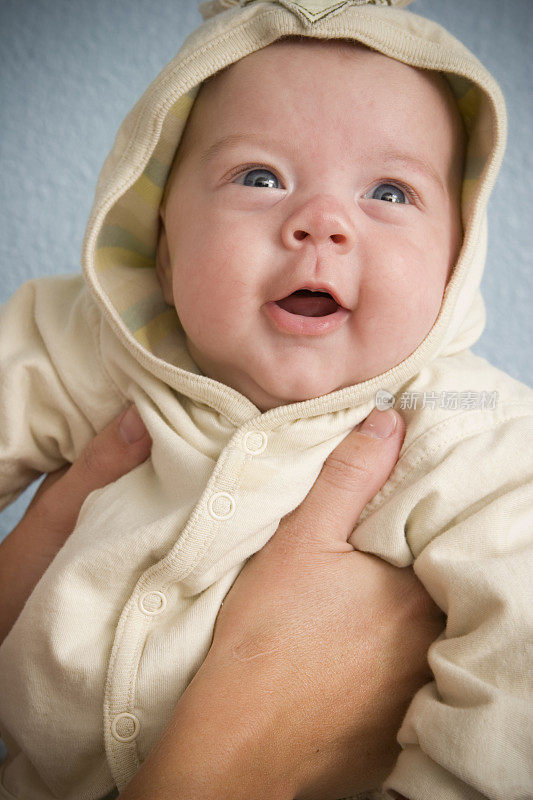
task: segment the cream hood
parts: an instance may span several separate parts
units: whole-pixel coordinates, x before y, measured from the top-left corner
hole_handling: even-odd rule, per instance
[[[473,55],[441,26],[403,9],[411,0],[210,0],[199,7],[206,21],[190,35],[177,55],[149,87],[121,125],[112,150],[100,175],[84,242],[82,264],[91,291],[120,340],[145,368],[181,393],[225,413],[239,411],[249,414],[256,407],[238,392],[202,375],[186,351],[183,332],[175,310],[165,303],[155,272],[155,252],[158,229],[158,209],[176,148],[201,82],[220,69],[286,35],[353,39],[412,66],[440,71],[446,75],[455,96],[469,137],[462,197],[464,243],[434,326],[416,350],[400,364],[375,378],[321,397],[277,409],[277,415],[306,416],[370,402],[378,388],[394,391],[438,355],[449,355],[470,346],[481,334],[484,324],[484,307],[479,291],[486,251],[486,206],[503,155],[506,135],[505,103],[497,83]]]

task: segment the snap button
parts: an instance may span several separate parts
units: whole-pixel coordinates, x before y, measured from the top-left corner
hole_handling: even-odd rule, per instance
[[[219,492],[212,495],[208,502],[208,513],[215,519],[225,520],[231,517],[235,511],[235,500],[229,493],[223,492]]]
[[[153,615],[160,613],[165,609],[167,602],[166,596],[161,591],[151,591],[143,593],[139,599],[139,606],[141,611],[146,614]]]
[[[267,445],[267,435],[261,431],[250,431],[246,433],[243,442],[243,449],[250,454],[257,455],[264,451]]]
[[[135,739],[138,735],[140,731],[140,724],[138,719],[135,715],[125,712],[117,715],[113,720],[111,726],[111,732],[114,738],[120,742],[129,742]]]

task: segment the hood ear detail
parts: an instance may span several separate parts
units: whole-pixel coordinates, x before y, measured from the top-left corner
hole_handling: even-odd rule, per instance
[[[344,7],[352,5],[367,5],[405,7],[413,0],[289,0],[269,0],[273,3],[278,3],[297,15],[305,24],[309,25],[326,17],[340,12]],[[235,6],[245,6],[258,0],[209,0],[200,4],[199,8],[204,20]]]
[[[240,0],[207,0],[207,2],[203,2],[199,4],[199,10],[204,20],[208,19],[232,7],[239,5]]]

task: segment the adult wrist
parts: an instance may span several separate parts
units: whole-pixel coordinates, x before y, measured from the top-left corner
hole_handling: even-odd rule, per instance
[[[272,710],[265,707],[266,697],[246,680],[235,682],[231,675],[218,672],[212,678],[205,664],[184,693],[160,739],[121,797],[125,800],[144,800],[148,796],[153,800],[265,800],[293,800],[296,794],[292,756],[276,734],[284,727],[279,725]],[[253,684],[255,676],[249,675]]]

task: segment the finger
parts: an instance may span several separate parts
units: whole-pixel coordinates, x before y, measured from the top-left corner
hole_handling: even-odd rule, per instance
[[[40,484],[29,504],[27,510],[32,509],[38,502],[41,497],[67,472],[70,467],[71,466],[67,465],[55,471],[48,474]]]
[[[372,499],[387,480],[398,458],[405,431],[405,426],[399,414],[392,409],[381,411],[374,409],[362,425],[355,429],[338,445],[325,462],[319,476],[304,501],[292,515],[292,523],[298,525],[299,541],[309,535],[315,541],[347,541],[365,505]]]
[[[84,501],[91,492],[115,481],[146,460],[151,451],[151,440],[146,428],[135,406],[129,406],[107,426],[97,434],[68,470],[57,480],[54,474],[49,480],[54,483],[42,496],[40,512],[46,514],[43,504],[51,510],[55,527],[72,530]]]

